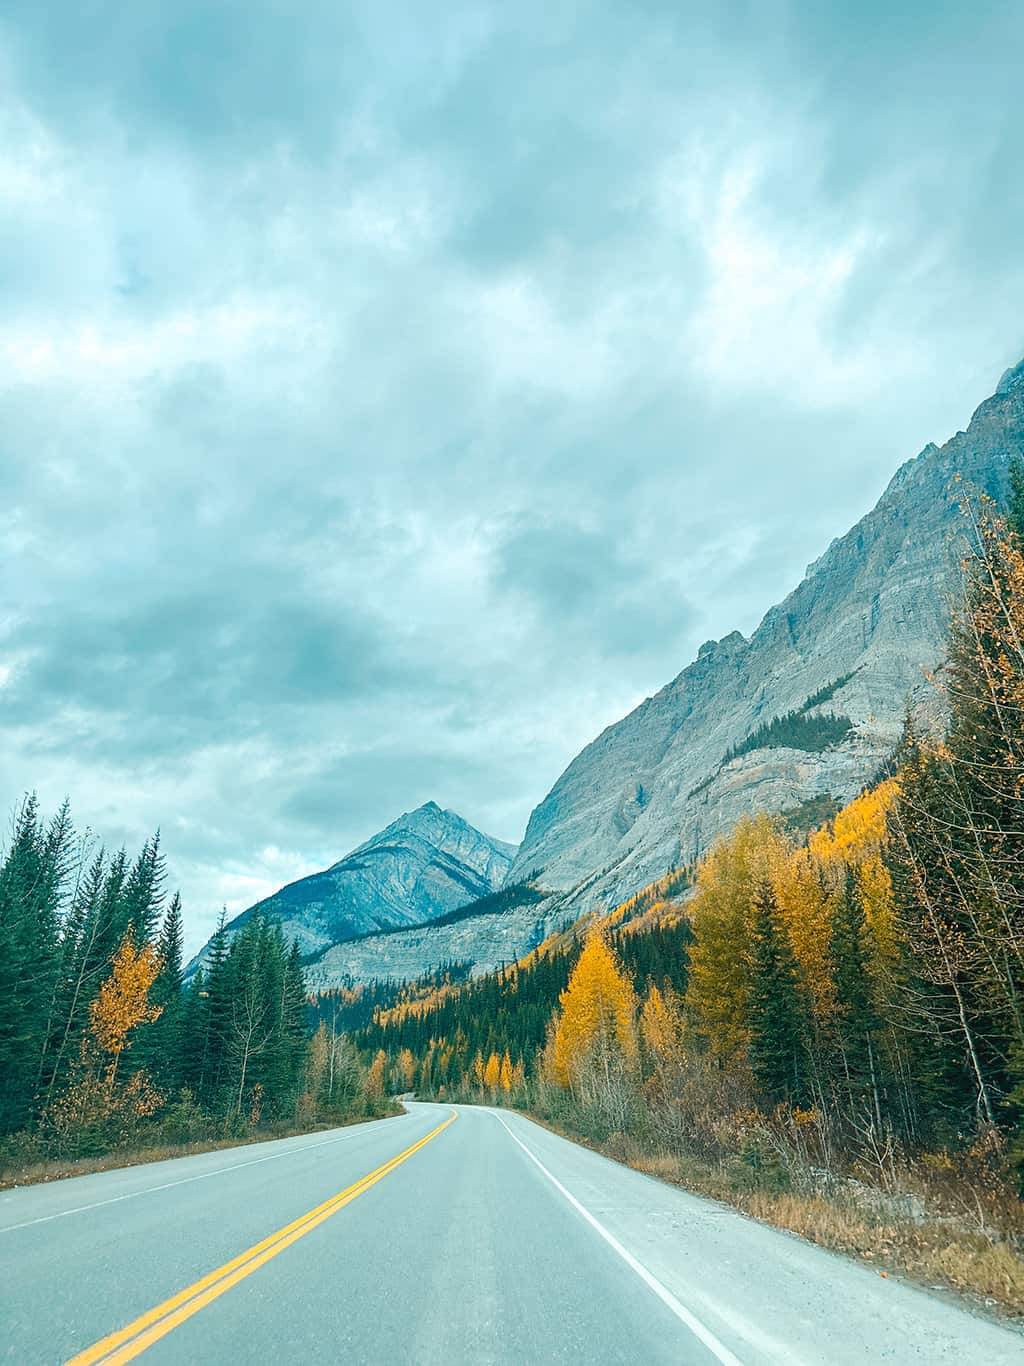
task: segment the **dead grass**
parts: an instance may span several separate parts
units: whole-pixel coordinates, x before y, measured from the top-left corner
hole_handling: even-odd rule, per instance
[[[743,1202],[742,1208],[760,1220],[788,1230],[818,1244],[910,1276],[929,1285],[939,1285],[992,1302],[1015,1316],[1024,1316],[1024,1261],[1016,1249],[997,1235],[960,1227],[944,1217],[916,1220],[873,1220],[841,1201],[797,1194],[752,1192]]]
[[[585,1140],[586,1145],[649,1175],[726,1203],[765,1223],[793,1233],[824,1248],[858,1258],[885,1276],[898,1273],[934,1289],[951,1290],[1016,1319],[1024,1319],[1024,1247],[1019,1236],[1020,1201],[998,1221],[950,1213],[947,1202],[914,1218],[872,1212],[841,1191],[834,1196],[758,1189],[727,1163],[716,1164],[649,1148],[632,1134],[614,1134],[604,1143]],[[542,1118],[544,1126],[580,1142],[578,1136]]]
[[[309,1126],[283,1126],[241,1137],[202,1140],[178,1144],[153,1144],[135,1149],[115,1150],[99,1155],[74,1159],[23,1159],[6,1155],[0,1156],[0,1190],[146,1164],[209,1152],[239,1147],[357,1124],[402,1113],[401,1107],[397,1104],[380,1115],[355,1116]]]

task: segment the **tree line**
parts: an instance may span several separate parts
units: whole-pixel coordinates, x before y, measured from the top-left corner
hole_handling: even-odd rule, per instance
[[[616,917],[544,947],[516,967],[378,1014],[358,1038],[361,1046],[413,1080],[426,1091],[511,1098],[551,1114],[572,1112],[595,1133],[650,1132],[704,1157],[772,1162],[782,1151],[809,1170],[853,1167],[891,1183],[899,1166],[922,1152],[983,1152],[1024,1179],[1024,470],[1013,462],[1008,516],[985,499],[964,500],[963,593],[951,624],[947,666],[938,682],[948,721],[941,735],[921,729],[910,718],[890,772],[805,838],[765,814],[746,817],[701,860],[684,914],[615,929]],[[501,1081],[505,1056],[524,1078],[512,1097]]]
[[[7,849],[0,862],[0,1138],[15,1155],[80,1156],[135,1144],[191,1142],[285,1125],[299,1125],[379,1107],[382,1093],[367,1092],[365,1071],[345,1035],[307,1021],[307,994],[297,945],[285,944],[279,925],[257,915],[230,937],[222,919],[203,967],[185,981],[181,896],[165,897],[166,870],[158,835],[147,841],[133,860],[124,849],[109,853],[75,831],[67,802],[50,820],[43,817],[35,796],[28,796],[13,815]]]

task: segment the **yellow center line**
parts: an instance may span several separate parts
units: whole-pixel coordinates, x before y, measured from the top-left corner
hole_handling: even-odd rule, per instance
[[[458,1112],[454,1109],[450,1116],[424,1137],[359,1180],[131,1322],[68,1360],[64,1366],[118,1366],[132,1360],[173,1329],[358,1197],[431,1141],[454,1121]]]

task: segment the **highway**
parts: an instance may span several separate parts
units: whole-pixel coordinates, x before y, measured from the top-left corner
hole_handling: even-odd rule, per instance
[[[24,1366],[113,1366],[139,1358],[155,1366],[210,1364],[461,1363],[671,1363],[682,1366],[830,1363],[1010,1364],[1024,1362],[1024,1337],[946,1299],[890,1278],[607,1160],[515,1115],[484,1108],[415,1104],[400,1118],[0,1192],[0,1359]]]

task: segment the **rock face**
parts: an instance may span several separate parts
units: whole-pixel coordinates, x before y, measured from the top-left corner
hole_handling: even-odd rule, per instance
[[[233,932],[258,911],[280,922],[287,939],[297,938],[305,955],[374,931],[402,926],[419,926],[495,891],[503,882],[514,857],[515,847],[483,834],[454,813],[431,802],[405,814],[328,869],[288,885],[235,918],[228,927]],[[205,948],[190,967],[203,960]]]
[[[809,567],[803,581],[782,604],[771,609],[749,641],[737,632],[701,647],[697,659],[662,690],[605,731],[572,762],[533,813],[508,880],[536,869],[544,886],[565,889],[599,868],[594,894],[608,901],[630,894],[673,866],[692,860],[744,813],[759,808],[781,813],[829,794],[846,800],[875,775],[894,749],[907,706],[935,707],[935,687],[927,678],[943,659],[950,602],[958,584],[958,504],[967,484],[1002,498],[1010,454],[1024,454],[1024,363],[1004,375],[995,395],[978,408],[968,428],[940,448],[931,444],[899,470],[874,509]],[[852,723],[841,738],[815,753],[811,726],[802,737],[777,726],[762,745],[749,744],[758,728],[795,711],[808,719],[834,713]],[[725,759],[736,746],[745,752]]]
[[[335,945],[304,968],[307,985],[312,990],[320,990],[343,983],[379,979],[409,980],[445,963],[471,963],[476,975],[516,960],[555,929],[574,917],[563,909],[560,898],[546,898],[540,902],[511,907],[496,915],[474,915],[450,924],[427,924],[397,933],[379,934]]]
[[[908,704],[939,719],[942,702],[929,674],[942,666],[951,603],[958,587],[960,499],[970,485],[1002,499],[1009,456],[1024,455],[1024,363],[1004,375],[994,396],[979,407],[968,428],[940,448],[930,445],[898,471],[875,508],[810,566],[803,581],[782,604],[771,609],[749,641],[737,632],[701,647],[697,659],[663,689],[597,738],[573,761],[532,815],[519,854],[431,804],[401,819],[328,871],[291,885],[263,904],[315,958],[307,972],[312,988],[376,977],[410,978],[446,962],[470,962],[477,973],[520,956],[547,933],[586,912],[623,900],[675,866],[691,861],[745,812],[814,810],[849,798],[877,774],[897,743]],[[503,884],[508,889],[532,876],[546,896],[494,914],[474,914],[436,925],[427,923]],[[401,933],[373,934],[367,932],[407,925]]]

